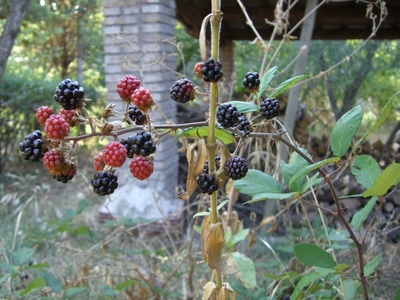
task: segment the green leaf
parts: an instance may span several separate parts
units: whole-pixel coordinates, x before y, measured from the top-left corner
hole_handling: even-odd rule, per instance
[[[376,122],[362,137],[355,145],[352,151],[353,152],[357,151],[356,150],[362,142],[368,135],[372,133],[382,125],[386,120],[390,114],[391,112],[392,105],[396,96],[400,95],[400,91],[399,91],[393,95],[388,101],[385,105],[380,114]]]
[[[88,287],[70,287],[65,291],[64,298],[67,299],[71,299],[76,296],[85,292],[88,290]]]
[[[19,295],[21,296],[19,297],[23,297],[27,295],[36,290],[40,289],[45,286],[46,282],[45,279],[41,278],[34,278]]]
[[[80,214],[89,206],[89,202],[87,200],[81,199],[83,200],[80,200],[77,206],[75,213],[75,215],[79,215]]]
[[[383,196],[388,190],[391,186],[397,183],[397,182],[400,178],[400,164],[396,163],[397,162],[392,162],[382,173],[378,175],[376,179],[370,188],[363,192],[363,197],[376,196]]]
[[[234,260],[234,261],[239,271],[239,272],[234,275],[243,283],[243,285],[248,289],[250,289],[256,287],[256,272],[255,267],[253,262],[250,258],[243,254],[238,252],[233,252],[228,255]]]
[[[330,142],[332,151],[335,156],[342,157],[346,152],[349,148],[354,137],[359,128],[363,116],[363,112],[362,107],[359,105],[349,111],[345,114],[338,120],[331,133]]]
[[[360,286],[360,282],[355,280],[344,280],[343,282],[344,292],[346,296],[345,300],[346,299],[354,299],[357,293],[357,291]]]
[[[288,199],[294,197],[296,197],[300,194],[296,192],[292,192],[290,193],[261,193],[254,196],[253,197],[252,199],[248,201],[243,203],[244,204],[249,204],[265,200],[283,200]]]
[[[357,229],[359,232],[363,223],[367,218],[372,210],[376,202],[377,198],[378,197],[372,197],[364,207],[356,213],[354,215],[351,221],[351,225]]]
[[[28,266],[27,269],[40,269],[48,267],[50,265],[47,263],[42,263],[38,264],[33,264]]]
[[[229,103],[234,106],[235,106],[240,113],[246,113],[255,111],[259,111],[260,107],[256,104],[251,102],[239,101],[232,100],[232,101],[225,103]]]
[[[181,137],[181,136],[193,139],[197,139],[208,136],[209,128],[208,126],[201,126],[199,127],[192,127],[185,129],[181,131],[177,134],[177,137]],[[233,134],[226,130],[221,128],[215,128],[215,137],[220,140],[220,141],[226,145],[230,144],[235,142],[235,138]]]
[[[332,230],[329,235],[328,238],[330,241],[337,241],[335,242],[344,241],[348,241],[349,239],[349,234],[347,230]]]
[[[251,196],[255,196],[262,193],[282,193],[283,189],[280,183],[270,175],[255,169],[249,169],[246,176],[243,178],[234,182],[234,188],[240,192]]]
[[[12,265],[8,264],[4,262],[0,262],[0,268],[10,273],[13,273],[18,271],[16,267]]]
[[[312,186],[318,185],[324,181],[324,179],[323,178],[319,178],[320,173],[317,173],[309,179],[302,187],[301,191],[299,192],[304,193]]]
[[[63,285],[61,281],[57,278],[47,272],[43,270],[42,270],[38,272],[38,276],[45,279],[46,283],[46,286],[50,287],[53,293],[59,293],[62,291]]]
[[[277,96],[283,92],[288,89],[299,81],[304,77],[304,75],[300,75],[291,78],[281,83],[270,95],[270,97],[275,97]]]
[[[114,289],[119,292],[123,290],[136,283],[138,283],[138,281],[131,279],[132,280],[127,280],[123,282],[116,285],[115,285]]]
[[[381,172],[381,169],[378,163],[371,156],[365,155],[358,155],[352,163],[351,168],[351,173],[355,176],[358,183],[366,188],[370,188],[378,176]]]
[[[373,274],[378,266],[382,258],[382,254],[381,252],[377,255],[370,261],[364,266],[364,274],[365,276],[369,276]]]
[[[341,159],[338,157],[331,157],[333,158],[326,159],[310,165],[309,165],[307,161],[307,166],[304,167],[295,173],[293,177],[290,180],[288,185],[289,189],[293,191],[292,187],[293,188],[296,188],[300,182],[304,181],[306,179],[305,176],[312,171],[320,167],[330,163],[337,162]]]
[[[290,300],[296,300],[303,288],[315,281],[316,279],[320,278],[320,275],[317,273],[313,272],[302,276],[302,277],[300,281],[297,284],[295,288],[295,289],[290,297]]]
[[[325,268],[332,268],[336,266],[336,263],[330,254],[316,245],[307,243],[303,243],[293,246],[295,255],[299,260],[301,262],[306,266],[313,266]]]
[[[246,228],[239,231],[234,235],[231,237],[230,242],[234,245],[242,241],[247,237],[249,230],[250,229]]]
[[[305,176],[291,183],[291,179],[299,172],[300,172],[309,165],[309,162],[296,152],[294,152],[290,155],[289,164],[282,160],[280,163],[280,167],[282,172],[283,179],[291,191],[297,191],[297,192],[301,191],[302,187],[306,180]],[[305,148],[300,148],[298,149],[311,158],[311,157]]]
[[[400,288],[398,288],[396,292],[395,296],[393,300],[400,300]]]
[[[194,218],[201,216],[211,215],[210,214],[210,212],[200,212],[196,213],[193,217]]]
[[[12,253],[13,260],[15,265],[20,266],[24,265],[29,263],[34,252],[34,250],[30,248],[23,247],[17,251]]]
[[[107,285],[104,285],[100,288],[104,298],[104,294],[105,295],[112,297],[116,297],[118,294],[118,292],[114,290]]]
[[[269,84],[273,78],[276,71],[277,71],[278,67],[276,66],[275,66],[271,68],[261,77],[260,82],[260,87],[257,96],[257,98],[260,98],[266,89],[268,88]]]

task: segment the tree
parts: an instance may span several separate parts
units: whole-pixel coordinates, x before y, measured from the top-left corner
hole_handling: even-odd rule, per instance
[[[22,21],[28,9],[31,0],[14,0],[11,7],[7,20],[0,39],[0,83],[7,63],[7,61],[19,32]]]

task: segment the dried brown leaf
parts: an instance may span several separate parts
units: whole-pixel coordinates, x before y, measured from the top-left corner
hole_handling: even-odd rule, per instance
[[[201,242],[203,258],[204,262],[207,262],[208,260],[206,245],[207,245],[207,238],[210,232],[210,217],[209,215],[205,215],[201,227]]]
[[[216,270],[221,274],[225,275],[232,274],[236,273],[237,271],[230,268],[222,258],[222,250],[225,242],[223,226],[221,222],[210,224],[209,234],[206,239],[206,246],[205,244],[207,260],[209,267]]]
[[[228,282],[224,283],[218,294],[217,300],[236,300],[236,293],[229,284],[230,283],[226,283]]]
[[[204,139],[201,139],[191,144],[187,151],[188,171],[186,186],[187,191],[187,195],[182,195],[183,198],[179,199],[189,199],[190,197],[197,187],[196,176],[200,174],[204,167],[204,164],[207,158],[207,154],[206,145]],[[197,152],[196,150],[197,147]]]
[[[217,292],[217,287],[214,282],[208,282],[204,285],[203,290],[203,295],[202,300],[217,300],[217,296],[218,290]]]
[[[199,41],[200,55],[202,60],[205,61],[206,61],[207,57],[207,52],[206,48],[207,42],[206,36],[207,26],[211,16],[213,15],[211,14],[209,14],[203,19],[200,32],[199,35]]]

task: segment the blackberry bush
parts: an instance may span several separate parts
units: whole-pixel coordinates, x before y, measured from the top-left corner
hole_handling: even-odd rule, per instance
[[[197,176],[196,181],[200,189],[201,193],[205,193],[210,195],[214,193],[214,192],[218,190],[218,184],[217,177],[213,175],[209,175],[202,173],[201,174]]]
[[[273,118],[279,115],[280,111],[279,101],[273,98],[268,98],[264,100],[263,100],[260,107],[260,112],[263,117],[268,120]]]
[[[222,65],[219,61],[215,62],[213,58],[209,58],[207,61],[202,63],[202,68],[203,80],[207,82],[213,82],[215,83],[222,79],[223,79]]]
[[[193,84],[189,79],[185,78],[184,78],[175,82],[169,90],[169,91],[171,95],[171,99],[179,103],[186,103],[195,99],[195,88]]]
[[[248,170],[248,166],[246,161],[243,157],[237,156],[233,156],[227,160],[224,166],[224,170],[226,175],[229,177],[234,180],[240,179],[246,176]]]
[[[257,72],[247,72],[242,82],[243,86],[248,90],[253,93],[257,92],[259,89],[260,82],[259,75]]]
[[[127,116],[137,125],[144,125],[147,121],[147,119],[145,115],[134,105],[129,105],[127,113]]]
[[[91,180],[91,184],[93,188],[93,191],[97,194],[103,196],[112,194],[118,186],[118,176],[111,172],[101,171],[95,173],[93,179]]]
[[[240,114],[236,107],[229,103],[225,103],[218,106],[216,115],[217,119],[217,121],[222,127],[227,128],[233,127],[239,123],[239,118]]]
[[[130,103],[131,99],[131,96],[136,89],[140,87],[141,83],[138,78],[132,75],[126,75],[118,82],[117,87],[117,92],[123,102],[128,103]]]
[[[35,130],[35,131],[25,137],[23,142],[20,143],[19,147],[23,157],[25,160],[38,161],[43,157],[43,149],[42,132],[39,130]]]

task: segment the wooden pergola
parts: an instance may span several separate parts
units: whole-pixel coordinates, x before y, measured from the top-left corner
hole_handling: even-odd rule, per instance
[[[320,6],[317,11],[312,38],[324,40],[363,39],[367,38],[372,32],[373,22],[367,15],[368,3],[375,3],[375,0],[362,1],[330,0]],[[227,40],[251,40],[256,37],[250,26],[246,22],[246,18],[237,0],[222,0],[221,10],[223,14],[221,37],[222,41]],[[177,10],[176,8],[177,19],[183,24],[190,35],[197,39],[203,18],[210,13],[211,1],[199,0],[176,0]],[[271,37],[273,27],[266,20],[273,22],[278,0],[241,0],[243,5],[254,26],[265,40]],[[400,0],[386,0],[386,6],[388,14],[379,29],[375,37],[377,39],[400,39]],[[281,15],[286,22],[288,31],[304,17],[306,0],[287,0],[283,2],[282,10],[277,10]],[[378,17],[375,21],[379,22],[380,10],[374,4],[372,12]],[[301,25],[293,32],[293,36],[300,36]],[[289,10],[288,5],[293,5]]]

